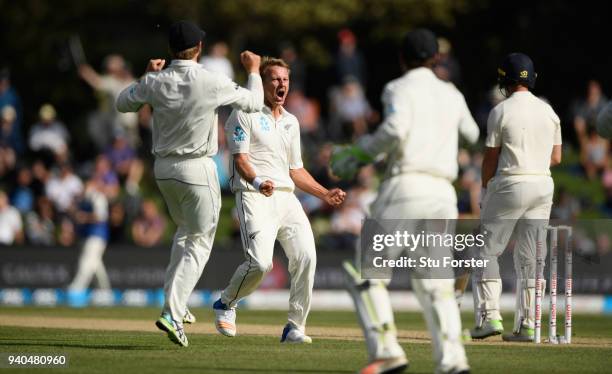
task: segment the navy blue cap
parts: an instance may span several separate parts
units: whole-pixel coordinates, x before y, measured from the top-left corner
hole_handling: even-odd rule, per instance
[[[171,24],[168,32],[169,46],[173,52],[179,52],[196,46],[205,38],[205,32],[201,30],[198,26],[191,22],[183,20]]]
[[[503,61],[497,71],[499,84],[503,86],[510,84],[521,83],[527,84],[530,89],[534,87],[537,75],[535,71],[533,62],[530,57],[522,53],[510,53]]]
[[[438,44],[436,36],[431,30],[420,28],[409,32],[403,38],[401,46],[401,52],[403,57],[406,62],[411,62],[415,61],[422,62],[434,56],[438,51]]]

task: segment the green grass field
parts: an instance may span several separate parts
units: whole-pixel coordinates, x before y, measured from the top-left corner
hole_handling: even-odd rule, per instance
[[[191,347],[181,348],[173,344],[160,332],[155,331],[153,322],[160,311],[149,308],[102,308],[77,310],[64,308],[0,308],[0,352],[21,353],[67,353],[69,357],[69,368],[54,370],[69,373],[318,373],[354,373],[367,362],[364,343],[358,336],[358,327],[354,314],[349,312],[312,312],[309,321],[309,331],[314,331],[312,346],[279,345],[280,333],[285,321],[285,313],[276,311],[238,311],[238,327],[259,325],[263,328],[235,338],[226,338],[215,333],[211,330],[213,317],[209,310],[193,309],[199,322],[186,328]],[[474,373],[577,373],[599,373],[610,372],[612,365],[612,317],[576,315],[574,319],[574,345],[503,344],[499,339],[489,342],[468,343],[465,347]],[[430,343],[424,336],[425,325],[419,313],[396,313],[397,322],[403,346],[411,363],[409,373],[433,373]],[[50,369],[15,369],[17,373],[38,372]],[[505,328],[511,329],[512,316],[505,316]],[[466,314],[463,319],[465,327],[471,326],[471,316]],[[68,323],[72,328],[57,328]],[[0,369],[0,372],[11,372],[11,369]]]

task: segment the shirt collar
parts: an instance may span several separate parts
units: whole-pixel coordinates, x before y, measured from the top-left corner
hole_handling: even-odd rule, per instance
[[[413,77],[435,77],[435,75],[431,69],[426,67],[418,67],[413,69],[412,69],[405,73],[406,76]]]
[[[272,111],[267,105],[264,105],[261,112],[273,118]],[[285,117],[286,113],[287,113],[285,109],[281,105],[281,119]]]
[[[171,61],[170,67],[194,67],[200,64],[192,60],[185,60],[179,59],[175,59]]]

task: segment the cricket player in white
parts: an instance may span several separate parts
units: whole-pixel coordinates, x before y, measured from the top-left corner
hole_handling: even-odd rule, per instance
[[[371,208],[372,219],[454,219],[458,217],[456,193],[452,184],[458,173],[457,157],[459,133],[472,144],[478,140],[479,131],[462,94],[451,84],[438,79],[431,70],[439,47],[435,36],[430,30],[418,29],[407,34],[402,42],[401,53],[402,65],[407,71],[403,76],[388,83],[383,91],[382,100],[385,111],[384,120],[374,134],[362,137],[355,146],[334,153],[331,169],[339,176],[351,177],[359,164],[372,161],[377,155],[387,153],[388,169],[377,198]],[[405,354],[398,342],[389,295],[384,280],[362,280],[357,269],[345,263],[345,268],[353,285],[349,286],[365,336],[370,362],[361,373],[389,373],[402,371],[408,364]],[[452,275],[445,279],[426,279],[434,277],[427,274],[412,278],[412,287],[422,307],[433,344],[436,372],[445,373],[467,372],[469,368],[462,340],[461,320],[453,289],[454,281]],[[399,257],[403,252],[395,251],[394,257]]]
[[[203,32],[195,24],[185,21],[178,21],[171,26],[169,32],[169,45],[174,58],[166,70],[162,70],[165,60],[151,60],[144,76],[121,93],[115,105],[120,112],[138,111],[142,105],[147,104],[153,108],[153,139],[152,152],[155,156],[154,171],[158,186],[165,200],[171,216],[177,227],[164,286],[165,300],[162,315],[156,324],[173,342],[186,347],[188,342],[183,329],[183,321],[187,311],[187,300],[200,277],[209,257],[218,221],[220,208],[220,188],[215,164],[211,157],[217,153],[217,112],[219,107],[226,105],[249,112],[259,111],[263,104],[263,90],[259,71],[260,57],[248,51],[241,53],[241,60],[249,75],[247,89],[242,88],[223,75],[210,73],[197,63],[202,50]]]
[[[289,260],[288,269],[291,277],[288,322],[282,333],[281,342],[296,343],[311,343],[311,338],[305,335],[305,324],[310,308],[316,261],[315,242],[309,221],[299,201],[293,192],[296,187],[319,198],[334,207],[342,203],[346,194],[340,189],[328,190],[315,181],[302,164],[300,141],[300,127],[296,117],[286,111],[283,107],[289,88],[289,67],[282,59],[264,58],[260,70],[263,78],[265,107],[258,113],[250,113],[234,110],[227,121],[225,130],[233,157],[231,188],[235,194],[240,223],[240,229],[246,261],[239,266],[219,299],[213,306],[216,316],[216,328],[221,334],[232,337],[236,334],[236,307],[239,301],[253,292],[272,268],[273,253],[275,240],[280,242]]]
[[[471,332],[473,338],[483,338],[503,333],[502,319],[499,310],[499,301],[502,289],[499,271],[498,258],[504,251],[514,231],[517,243],[514,250],[514,262],[517,275],[517,305],[513,334],[502,336],[506,341],[531,341],[534,336],[535,271],[536,260],[535,251],[537,232],[548,224],[553,200],[554,183],[550,175],[550,167],[561,163],[561,135],[560,120],[549,104],[533,95],[529,90],[535,83],[536,75],[532,60],[524,54],[514,53],[506,57],[498,71],[499,86],[508,98],[493,109],[488,117],[486,147],[482,169],[483,196],[481,215],[481,228],[485,236],[485,245],[480,251],[480,258],[489,260],[487,268],[475,268],[473,280],[476,326]]]

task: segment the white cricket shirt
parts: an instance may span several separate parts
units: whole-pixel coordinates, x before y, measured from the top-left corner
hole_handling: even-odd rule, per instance
[[[300,130],[297,118],[281,107],[281,116],[277,119],[273,118],[270,107],[264,106],[260,112],[250,113],[234,110],[227,121],[225,130],[231,154],[244,153],[249,154],[249,160],[257,176],[264,180],[268,179],[273,181],[276,189],[294,190],[294,185],[289,173],[289,169],[298,169],[303,167],[300,143]],[[232,192],[241,191],[255,191],[255,188],[241,177],[232,160],[230,184]]]
[[[478,140],[479,129],[473,118],[461,93],[452,83],[442,81],[435,76],[431,69],[420,67],[409,71],[401,77],[390,82],[385,86],[382,96],[385,118],[375,133],[361,138],[358,143],[365,151],[372,155],[387,153],[389,165],[387,177],[409,173],[423,173],[452,181],[457,178],[458,168],[457,162],[459,133],[469,142],[474,143]]]
[[[550,164],[553,145],[558,145],[562,143],[560,120],[550,105],[538,98],[528,91],[516,91],[508,98],[497,105],[489,114],[487,126],[487,136],[485,146],[490,147],[501,147],[497,170],[497,175],[550,175]]]
[[[168,68],[158,72],[147,73],[137,82],[123,90],[117,99],[116,106],[120,112],[135,112],[144,104],[149,104],[153,109],[152,142],[152,153],[156,156],[155,175],[157,179],[177,179],[184,182],[198,184],[207,184],[207,180],[200,161],[192,160],[207,156],[212,156],[217,153],[218,133],[218,107],[226,105],[249,112],[259,111],[263,105],[263,88],[260,74],[250,74],[247,85],[248,89],[244,89],[223,75],[209,72],[196,62],[191,60],[172,60]]]

